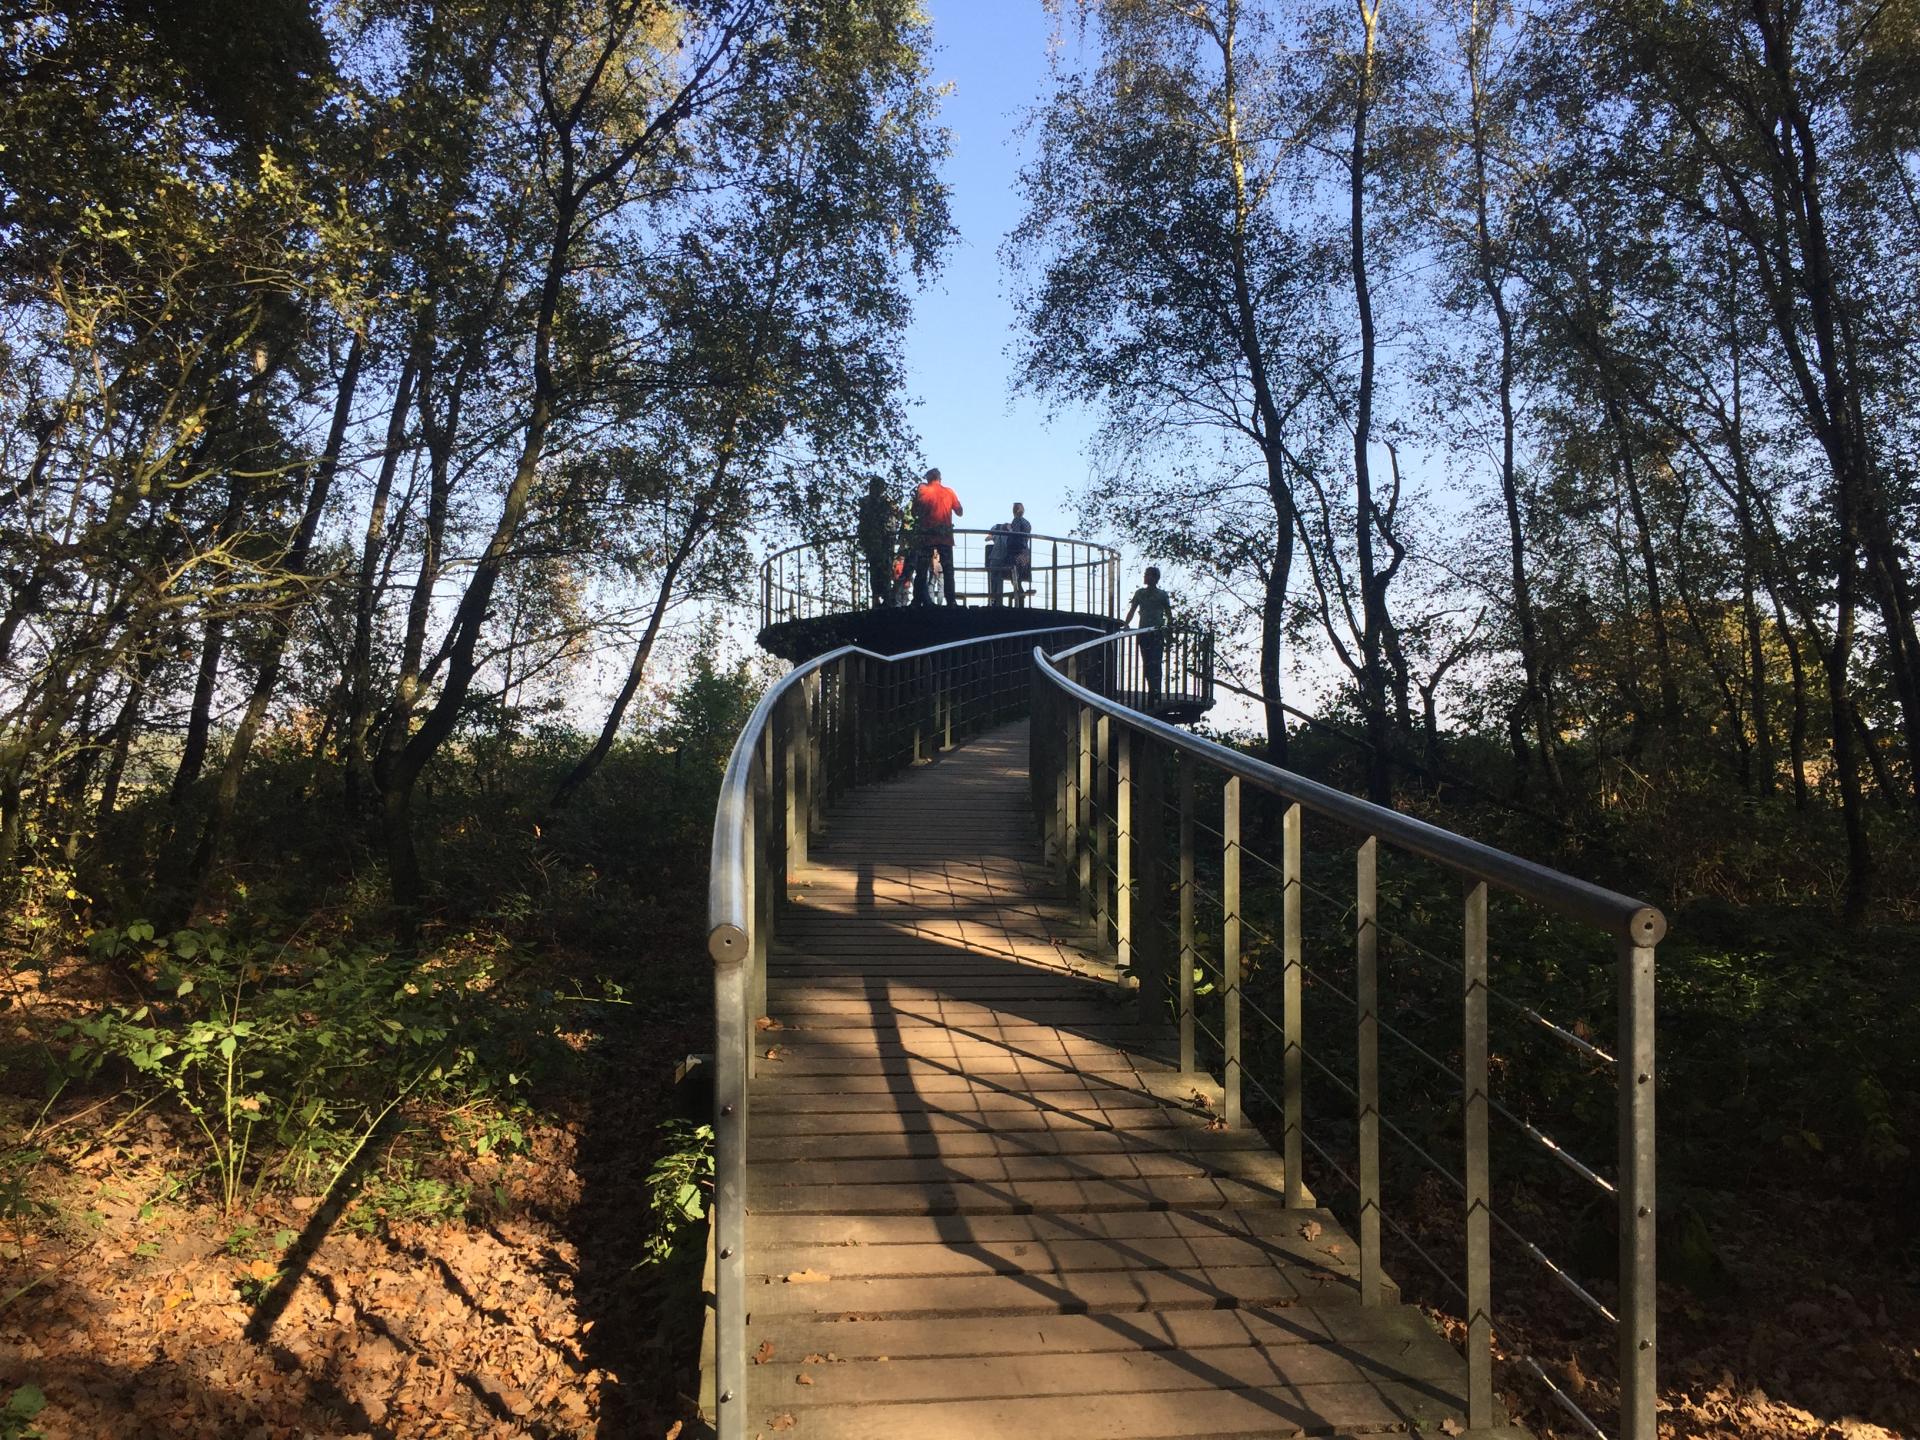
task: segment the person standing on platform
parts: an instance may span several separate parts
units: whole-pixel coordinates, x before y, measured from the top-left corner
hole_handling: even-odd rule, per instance
[[[931,604],[928,586],[929,576],[937,555],[940,564],[944,600],[949,607],[956,603],[955,587],[953,518],[964,514],[964,509],[955,492],[944,484],[939,469],[928,469],[924,482],[917,489],[913,498],[913,544],[914,607]]]
[[[857,540],[868,570],[874,609],[897,604],[892,570],[897,536],[901,520],[901,508],[889,494],[883,477],[876,475],[870,478],[867,490],[859,505]]]
[[[1013,605],[1023,609],[1031,592],[1031,522],[1026,519],[1024,503],[1015,502],[1013,506],[1013,519],[1008,523],[1009,540],[1003,548],[1003,562],[1011,576],[1013,588]]]
[[[1156,708],[1160,702],[1166,633],[1170,624],[1171,602],[1168,593],[1158,588],[1161,573],[1157,567],[1149,566],[1144,571],[1144,585],[1134,593],[1122,624],[1123,629],[1132,627],[1137,611],[1143,631],[1137,639],[1145,673],[1148,709]]]

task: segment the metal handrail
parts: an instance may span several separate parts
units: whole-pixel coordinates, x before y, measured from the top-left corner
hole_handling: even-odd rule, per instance
[[[1655,1440],[1654,965],[1666,919],[1650,905],[1307,779],[1195,735],[1133,707],[1139,663],[1128,643],[1143,631],[1106,635],[1052,654],[1035,646],[1031,769],[1043,839],[1099,939],[1140,977],[1142,1019],[1155,1019],[1176,987],[1181,1070],[1194,1072],[1196,1027],[1220,1046],[1223,1121],[1240,1125],[1243,1081],[1282,1111],[1284,1181],[1289,1205],[1311,1203],[1301,1174],[1308,1146],[1357,1193],[1362,1304],[1381,1304],[1381,1223],[1405,1233],[1381,1207],[1380,1135],[1383,1129],[1451,1181],[1464,1198],[1465,1284],[1442,1272],[1466,1302],[1469,1427],[1497,1424],[1492,1385],[1491,1227],[1496,1225],[1617,1332],[1622,1386],[1620,1417],[1623,1440]],[[1490,998],[1488,923],[1488,890],[1505,891],[1612,936],[1618,950],[1618,1175],[1611,1183],[1490,1095]],[[1380,1115],[1379,1037],[1413,1043],[1380,1017],[1380,918],[1375,856],[1381,843],[1433,862],[1464,881],[1460,1067],[1463,1089],[1464,1165],[1457,1176]],[[1618,1304],[1610,1310],[1492,1209],[1489,1120],[1497,1114],[1619,1204]],[[1307,964],[1302,919],[1302,813],[1334,822],[1364,839],[1354,854],[1354,984],[1350,993]],[[1247,791],[1283,800],[1280,950],[1284,958],[1278,1019],[1243,993],[1243,931],[1272,942],[1242,914],[1242,810]],[[1218,844],[1222,1029],[1216,1036],[1195,1014],[1197,852],[1202,829]],[[1314,1062],[1355,1105],[1357,1164],[1349,1175],[1304,1128],[1302,1060]],[[1303,983],[1309,974],[1355,1013],[1350,1086],[1305,1046]],[[1283,1073],[1278,1097],[1243,1067],[1242,1009],[1277,1032]],[[1204,768],[1224,777],[1219,831],[1198,824],[1194,778]],[[1165,761],[1179,758],[1178,859],[1167,855]],[[1558,1403],[1596,1436],[1599,1428],[1529,1357],[1521,1357]],[[1178,891],[1178,928],[1162,924],[1164,898]],[[1573,1036],[1524,1005],[1506,1002],[1556,1035]]]
[[[1026,713],[1031,694],[1027,645],[1045,638],[1057,643],[1100,632],[1090,625],[1063,624],[961,640],[889,656],[854,644],[840,647],[796,666],[762,694],[737,738],[721,778],[710,857],[707,947],[715,968],[715,1196],[713,1208],[714,1306],[712,1337],[714,1392],[709,1408],[722,1440],[739,1440],[750,1432],[746,1409],[746,1148],[757,1019],[764,1013],[766,958],[789,873],[806,862],[809,840],[830,795],[951,744],[970,727]]]
[[[760,565],[762,626],[876,608],[866,558],[856,533],[841,533],[802,542],[770,554]],[[1029,555],[1026,579],[1033,591],[1031,603],[1036,608],[1116,618],[1120,613],[1120,552],[1113,547],[1080,538],[1030,532],[1024,536]],[[968,606],[1027,603],[1020,586],[1004,567],[988,567],[984,553],[995,532],[977,528],[954,528],[956,604]],[[995,568],[1001,569],[1002,586],[994,586]],[[901,550],[898,542],[890,549],[889,560]],[[910,569],[903,588],[911,586]]]
[[[1050,657],[1035,647],[1035,663],[1068,695],[1266,791],[1362,833],[1368,833],[1449,868],[1461,875],[1485,882],[1642,945],[1657,945],[1666,933],[1663,913],[1639,900],[1574,877],[1279,768],[1107,699],[1061,673],[1056,664],[1143,632],[1127,631],[1097,638]]]

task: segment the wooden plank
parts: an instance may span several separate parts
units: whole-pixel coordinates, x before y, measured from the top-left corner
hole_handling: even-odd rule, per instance
[[[1082,1180],[1025,1182],[1017,1188],[995,1182],[961,1182],[941,1185],[907,1184],[859,1186],[801,1185],[768,1188],[752,1201],[756,1212],[782,1213],[926,1215],[984,1213],[1077,1213],[1099,1210],[1145,1210],[1192,1207],[1223,1207],[1282,1202],[1281,1187],[1224,1178],[1157,1177],[1143,1180]]]
[[[824,1159],[802,1164],[783,1161],[756,1162],[749,1165],[750,1195],[757,1196],[772,1188],[800,1185],[944,1184],[958,1181],[1019,1183],[1083,1178],[1116,1179],[1227,1175],[1278,1184],[1280,1163],[1262,1148],[1192,1152],[1173,1149],[1129,1147],[1106,1153],[960,1155],[902,1159]]]
[[[1227,1235],[1183,1236],[1061,1239],[1047,1242],[949,1242],[920,1245],[853,1246],[829,1252],[825,1247],[758,1245],[754,1251],[755,1262],[773,1276],[813,1271],[832,1275],[836,1281],[966,1276],[1060,1276],[1127,1271],[1210,1271],[1271,1264],[1300,1276],[1320,1275],[1350,1279],[1358,1275],[1354,1251],[1334,1256],[1289,1245],[1284,1238]]]
[[[1366,1352],[1408,1355],[1421,1346],[1452,1350],[1418,1312],[1408,1307],[1368,1309],[1341,1297],[1318,1296],[1309,1304],[1215,1310],[1177,1310],[1106,1314],[975,1317],[933,1320],[883,1321],[756,1316],[748,1331],[751,1344],[769,1343],[775,1355],[795,1358],[811,1353],[833,1353],[845,1360],[1024,1355],[1059,1357],[1087,1353],[1244,1347],[1336,1346]]]
[[[1189,1210],[1129,1211],[1068,1215],[1046,1214],[911,1217],[897,1216],[765,1215],[754,1219],[754,1244],[778,1247],[815,1246],[842,1250],[899,1246],[1047,1243],[1093,1236],[1118,1239],[1229,1235],[1259,1236],[1289,1244],[1309,1222],[1323,1226],[1315,1242],[1321,1250],[1341,1239],[1332,1216],[1324,1210],[1291,1210],[1280,1206]],[[1294,1252],[1309,1256],[1319,1252],[1303,1250]]]
[[[783,1402],[762,1408],[796,1417],[790,1434],[800,1440],[947,1440],[957,1437],[1023,1437],[1027,1440],[1168,1440],[1172,1437],[1221,1437],[1351,1433],[1394,1433],[1412,1427],[1435,1430],[1448,1420],[1460,1423],[1460,1408],[1434,1398],[1423,1386],[1370,1383],[1341,1385],[1281,1386],[1129,1393],[1124,1404],[1097,1404],[1077,1396],[790,1408]]]
[[[872,1319],[1036,1313],[1061,1314],[1189,1308],[1213,1309],[1290,1303],[1310,1297],[1320,1286],[1277,1265],[1263,1264],[1216,1269],[1146,1270],[1078,1273],[892,1278],[852,1278],[805,1284],[771,1283],[749,1294],[754,1316],[857,1314]]]
[[[1108,1109],[1002,1108],[987,1112],[944,1111],[927,1109],[899,1110],[891,1106],[854,1110],[786,1110],[771,1108],[755,1111],[752,1134],[763,1139],[871,1135],[946,1135],[1056,1130],[1068,1133],[1079,1131],[1148,1132],[1191,1125],[1191,1115],[1167,1106],[1152,1104]]]
[[[756,1404],[798,1405],[869,1404],[1069,1395],[1118,1396],[1138,1393],[1250,1387],[1384,1384],[1426,1390],[1434,1401],[1462,1409],[1464,1397],[1450,1385],[1460,1369],[1458,1356],[1435,1337],[1435,1343],[1389,1359],[1376,1359],[1345,1349],[1291,1346],[1283,1347],[1223,1346],[1205,1350],[1167,1349],[1068,1355],[1024,1355],[919,1359],[889,1357],[885,1363],[844,1360],[806,1364],[805,1353],[754,1369],[750,1393]]]
[[[755,1135],[747,1142],[752,1162],[776,1161],[801,1166],[814,1162],[847,1159],[887,1160],[938,1159],[988,1155],[1069,1155],[1103,1153],[1136,1153],[1160,1150],[1184,1152],[1227,1150],[1265,1151],[1265,1140],[1253,1131],[1210,1131],[1195,1125],[1163,1127],[1153,1134],[1083,1127],[1077,1130],[1041,1128],[1022,1130],[972,1129],[935,1133]]]

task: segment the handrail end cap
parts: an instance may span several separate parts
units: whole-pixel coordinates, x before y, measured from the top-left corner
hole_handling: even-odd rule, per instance
[[[1627,924],[1627,939],[1637,946],[1650,948],[1659,944],[1667,933],[1667,921],[1660,909],[1650,906],[1643,906],[1632,914]]]
[[[731,965],[742,963],[745,959],[749,949],[749,938],[744,928],[730,923],[724,923],[713,927],[709,934],[708,943],[709,954],[716,964]]]

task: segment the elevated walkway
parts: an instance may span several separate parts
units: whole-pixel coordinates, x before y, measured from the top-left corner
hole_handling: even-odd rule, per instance
[[[1357,1247],[1327,1209],[1287,1206],[1281,1161],[1252,1128],[1223,1129],[1221,1087],[1202,1073],[1181,1073],[1170,1034],[1139,1024],[1135,992],[1092,940],[1034,839],[1026,722],[999,725],[931,763],[847,792],[787,878],[788,903],[766,956],[765,1028],[758,1033],[746,1157],[746,1433],[879,1440],[1020,1436],[1027,1440],[1319,1434],[1466,1433],[1467,1362],[1409,1305],[1360,1305]]]

